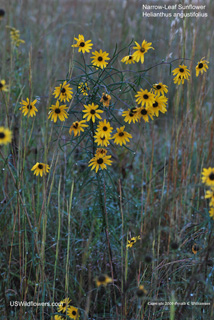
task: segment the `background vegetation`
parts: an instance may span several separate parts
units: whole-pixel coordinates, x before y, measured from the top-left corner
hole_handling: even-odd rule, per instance
[[[10,126],[15,136],[11,145],[1,149],[5,157],[1,159],[0,240],[0,291],[1,319],[50,319],[57,308],[43,307],[10,307],[10,301],[58,302],[67,296],[72,299],[72,304],[80,309],[81,319],[210,319],[214,317],[213,268],[213,224],[208,213],[208,203],[204,198],[204,188],[200,179],[202,168],[214,167],[213,74],[213,3],[207,2],[208,19],[186,19],[142,18],[141,1],[38,0],[9,1],[3,0],[0,6],[6,10],[6,15],[0,22],[0,40],[1,78],[6,80],[11,88],[6,100],[0,97],[0,124],[4,125],[7,103]],[[77,76],[80,72],[74,65],[81,57],[71,47],[74,37],[80,34],[93,41],[96,47],[113,54],[116,43],[119,49],[126,47],[131,40],[152,42],[155,50],[147,55],[144,65],[137,64],[132,67],[135,71],[143,70],[165,61],[186,57],[193,60],[187,63],[191,71],[191,80],[183,86],[174,85],[169,65],[160,65],[151,69],[147,76],[152,83],[162,82],[168,86],[168,112],[149,124],[126,125],[133,137],[128,149],[111,147],[111,152],[114,162],[107,172],[97,175],[91,172],[81,144],[72,152],[74,143],[68,133],[71,119],[67,120],[63,130],[47,120],[54,87],[68,76]],[[21,98],[25,99],[30,94],[39,101],[39,111],[35,120],[24,118],[19,110]],[[12,50],[7,24],[19,29],[24,43],[19,50]],[[36,178],[30,170],[37,161],[46,162],[52,166],[47,178]],[[148,303],[159,302],[210,302],[209,306],[153,306]],[[203,57],[210,61],[208,72],[199,78],[195,78],[195,65]],[[96,288],[94,280],[101,272],[113,277],[114,283],[105,287]],[[142,238],[131,248],[126,249],[127,239],[138,235]],[[148,292],[143,298],[138,298],[135,292],[141,283]],[[120,119],[121,109],[125,110],[124,104],[118,99],[114,115]],[[118,60],[117,67],[129,70],[129,66],[121,66],[120,61],[124,55],[128,54],[128,50]],[[134,94],[127,93],[122,101],[134,100]],[[196,243],[199,249],[197,254],[193,254],[192,247]],[[147,82],[142,81],[141,86],[149,89]],[[180,247],[173,251],[175,242]],[[120,98],[119,89],[114,96]],[[153,261],[147,263],[149,255]]]

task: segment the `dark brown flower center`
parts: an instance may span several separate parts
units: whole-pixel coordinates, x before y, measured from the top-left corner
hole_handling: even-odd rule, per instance
[[[93,109],[91,110],[90,111],[90,112],[92,115],[96,113],[97,112]]]
[[[74,129],[77,129],[78,127],[78,122],[76,122],[73,126]]]
[[[101,275],[98,277],[98,281],[103,282],[107,279],[106,278],[105,275]],[[99,160],[100,160],[100,159],[99,158]]]
[[[76,311],[72,311],[72,315],[76,316],[74,315],[76,315]]]
[[[150,97],[146,94],[144,94],[143,97],[144,99],[148,99]]]
[[[143,53],[145,52],[145,48],[141,47],[140,51]]]
[[[210,180],[214,180],[214,173],[211,173],[209,176],[209,178]]]
[[[43,165],[41,164],[39,164],[38,167],[39,169],[43,169]]]
[[[61,91],[61,93],[65,93],[66,92],[65,88],[62,88]]]
[[[56,114],[58,114],[62,111],[58,108],[56,108],[55,111]]]
[[[3,17],[5,15],[5,11],[2,9],[0,9],[0,17]]]
[[[132,117],[134,116],[134,114],[130,109],[129,116]]]
[[[138,289],[136,293],[138,297],[142,297],[144,295],[144,291],[142,289]]]
[[[103,97],[104,102],[105,101],[109,100],[108,99],[108,98],[105,94]]]
[[[154,104],[153,102],[153,106],[154,108],[158,107],[158,102],[156,100]]]
[[[147,114],[147,110],[146,109],[142,109],[141,112],[142,115],[146,115]]]
[[[130,242],[135,242],[135,240],[133,239],[131,239]]]
[[[98,61],[100,61],[100,63],[103,59],[100,55],[98,58]]]
[[[203,63],[199,63],[198,67],[199,69],[203,68]]]
[[[181,68],[178,70],[182,73],[185,71],[183,70],[185,69]]]
[[[4,132],[0,132],[0,139],[4,139],[5,137],[5,133]]]
[[[159,90],[162,88],[161,85],[157,85],[156,88]]]
[[[108,129],[105,125],[103,128],[103,131],[107,131]]]
[[[66,303],[64,302],[62,305],[63,309],[64,308],[66,307]]]
[[[134,107],[130,109],[130,112],[135,113],[137,112],[135,107]]]
[[[2,85],[4,84],[0,83],[0,89],[4,86]]]
[[[124,136],[124,132],[120,132],[119,135],[120,137]]]
[[[132,55],[129,55],[129,60],[131,60],[133,58]]]
[[[101,165],[103,163],[103,159],[101,158],[100,157],[97,161],[97,163]]]
[[[105,140],[105,136],[101,137],[99,138],[104,141]]]
[[[82,47],[86,46],[85,45],[85,42],[81,42],[80,45]]]
[[[32,105],[27,105],[27,109],[31,109],[30,110],[32,109]]]

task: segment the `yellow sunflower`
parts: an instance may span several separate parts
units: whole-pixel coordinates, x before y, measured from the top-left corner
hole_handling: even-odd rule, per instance
[[[155,96],[151,91],[140,89],[135,96],[136,97],[136,101],[139,105],[141,103],[142,106],[151,107],[152,105],[155,101]]]
[[[150,108],[146,107],[141,107],[136,109],[139,117],[139,119],[143,118],[145,122],[149,122],[149,116],[153,121],[153,117],[154,113],[151,107]]]
[[[128,240],[128,243],[126,247],[130,247],[130,248],[138,241],[136,240],[140,240],[142,238],[139,236],[135,236],[137,237],[132,237],[131,240]]]
[[[51,319],[58,320],[65,320],[65,318],[59,315],[54,315],[54,318]]]
[[[95,122],[96,118],[101,119],[102,119],[100,115],[100,113],[103,113],[103,111],[98,109],[99,106],[94,104],[93,102],[92,104],[84,105],[85,109],[85,110],[81,111],[85,113],[83,116],[83,118],[88,118],[85,120],[90,121],[91,119],[93,123]]]
[[[200,249],[199,245],[195,243],[194,245],[193,243],[192,250],[193,254],[197,254]]]
[[[97,127],[97,133],[100,133],[101,138],[102,137],[104,136],[108,138],[108,136],[109,138],[113,129],[113,127],[111,127],[110,122],[107,122],[105,118],[104,121],[100,121]]]
[[[148,42],[144,40],[141,45],[139,44],[135,41],[136,47],[133,47],[133,49],[137,50],[133,53],[133,57],[136,62],[139,62],[141,60],[142,65],[144,62],[144,55],[149,49],[153,49],[154,51],[154,49],[155,48],[151,47],[152,43],[146,43]]]
[[[108,275],[104,274],[103,274],[99,275],[99,276],[95,278],[96,285],[97,287],[104,286],[106,287],[108,283],[112,283],[113,282],[112,277],[111,279]]]
[[[38,100],[35,100],[32,102],[29,101],[29,98],[27,98],[25,102],[23,99],[21,103],[19,103],[23,106],[18,109],[23,111],[22,112],[25,117],[27,114],[29,118],[29,116],[31,117],[35,116],[38,111],[38,110],[35,106],[35,105],[37,101]]]
[[[102,154],[106,155],[107,154],[107,150],[103,148],[97,148],[96,153],[96,155]]]
[[[11,143],[12,139],[12,131],[7,128],[3,127],[0,127],[0,145],[8,145],[6,144]]]
[[[48,173],[50,169],[49,165],[47,164],[42,163],[38,162],[32,167],[31,171],[34,171],[34,175],[38,176],[40,173],[41,178],[42,177],[44,173],[45,176],[47,172]]]
[[[137,289],[136,294],[139,298],[147,294],[147,291],[143,285],[141,285],[138,287],[138,291]]]
[[[96,154],[89,162],[89,168],[90,166],[92,167],[91,170],[94,170],[95,168],[96,174],[98,171],[100,167],[103,171],[103,169],[107,169],[106,165],[111,165],[112,163],[113,162],[109,159],[111,159],[111,155],[107,155],[103,154],[99,153],[101,154]]]
[[[155,101],[152,105],[151,109],[153,112],[157,117],[159,116],[159,112],[164,113],[166,113],[167,112],[166,105],[168,99],[163,95],[163,96],[158,95],[156,96],[155,97]]]
[[[73,123],[69,130],[69,132],[70,136],[73,130],[74,136],[76,136],[78,135],[79,136],[81,132],[84,132],[84,127],[89,127],[87,126],[89,125],[85,124],[86,120],[81,120],[83,121],[77,121],[73,122]]]
[[[8,92],[7,91],[9,90],[9,86],[7,84],[6,86],[6,81],[4,80],[0,80],[0,91]]]
[[[74,319],[75,320],[79,319],[79,315],[78,308],[74,307],[75,306],[70,306],[67,311],[67,314],[70,319]]]
[[[94,57],[91,57],[92,61],[92,63],[93,65],[101,68],[102,69],[106,67],[108,63],[107,61],[106,63],[106,60],[110,60],[111,59],[107,56],[110,55],[106,52],[103,52],[101,49],[99,53],[98,51],[92,52],[92,55],[94,55]]]
[[[67,84],[67,81],[64,81],[62,85],[61,83],[59,87],[55,87],[55,91],[54,89],[53,95],[61,101],[64,101],[64,103],[67,99],[68,103],[71,98],[72,100],[72,96],[73,92],[71,86],[70,88],[70,84]]]
[[[130,55],[126,56],[120,61],[126,64],[132,64],[133,62],[133,65],[136,61],[134,59],[133,55]]]
[[[103,106],[108,107],[109,107],[110,101],[111,100],[111,96],[106,93],[103,93],[102,96],[101,100],[99,101],[103,103]]]
[[[214,220],[214,207],[211,207],[209,213],[210,217]]]
[[[51,122],[52,121],[56,122],[59,117],[60,122],[61,121],[65,121],[65,118],[68,118],[68,114],[66,110],[67,109],[69,108],[65,105],[61,105],[60,107],[59,102],[58,100],[56,103],[56,105],[52,105],[50,108],[52,111],[49,112],[49,115],[48,119],[51,118]]]
[[[66,311],[68,308],[70,304],[71,300],[68,298],[63,299],[65,300],[60,301],[60,304],[57,310],[59,312],[67,313],[66,312]]]
[[[83,53],[88,52],[92,49],[93,43],[92,45],[91,40],[87,40],[87,41],[84,40],[84,36],[83,35],[79,35],[79,38],[73,38],[75,39],[77,43],[71,46],[72,47],[77,47],[79,48],[78,52],[82,52]]]
[[[111,138],[114,139],[114,143],[116,144],[120,144],[121,147],[123,144],[126,145],[126,143],[130,141],[129,139],[133,138],[132,137],[132,135],[125,131],[124,132],[125,126],[118,128],[117,129],[117,133]]]
[[[207,190],[205,196],[206,199],[210,199],[210,204],[209,202],[210,207],[214,207],[214,187],[212,188],[210,189],[212,190]]]
[[[208,68],[208,63],[210,63],[206,60],[204,60],[205,58],[204,56],[198,63],[196,67],[196,76],[197,78],[200,73],[203,74],[203,72],[206,72]]]
[[[87,84],[88,83],[85,83],[81,82],[78,87],[78,88],[83,95],[87,96],[88,95],[88,91],[90,90]]]
[[[126,111],[123,111],[122,116],[124,117],[124,121],[129,123],[129,125],[132,121],[134,123],[139,121],[139,116],[135,107],[131,108]]]
[[[109,140],[112,139],[111,136],[105,136],[105,135],[103,136],[101,132],[97,132],[94,136],[95,140],[95,143],[97,143],[97,145],[103,147],[107,147],[109,144],[110,143]]]
[[[208,169],[204,168],[202,172],[202,178],[201,178],[203,183],[204,183],[208,186],[214,187],[214,168],[209,167]]]
[[[153,90],[155,95],[166,95],[164,94],[168,92],[168,87],[165,85],[161,83],[157,83],[159,84],[154,84],[153,86]]]
[[[190,72],[190,70],[186,68],[188,67],[184,65],[179,65],[179,67],[174,69],[172,72],[175,77],[174,76],[174,81],[175,85],[177,82],[179,86],[180,83],[184,84],[184,79],[189,80]]]

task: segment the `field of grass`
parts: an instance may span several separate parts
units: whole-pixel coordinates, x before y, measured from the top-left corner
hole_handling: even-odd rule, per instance
[[[15,1],[1,0],[0,7],[5,10],[5,15],[0,20],[0,81],[5,79],[9,91],[0,91],[0,127],[10,128],[14,137],[11,143],[0,146],[0,319],[55,320],[71,319],[170,320],[201,320],[214,319],[214,255],[213,220],[209,213],[209,199],[205,199],[205,194],[209,187],[202,183],[201,174],[203,168],[214,168],[214,92],[213,43],[214,3],[205,0],[208,18],[142,18],[142,5],[152,1],[130,0],[25,0]],[[116,128],[123,126],[133,137],[125,146],[115,145],[113,138],[107,148],[112,161],[106,170],[99,169],[97,173],[88,166],[95,153],[97,146],[93,138],[98,120],[88,122],[88,126],[79,136],[69,135],[69,129],[73,122],[82,120],[84,105],[94,102],[103,112],[102,119],[107,118],[116,134]],[[167,112],[146,122],[142,119],[135,123],[125,123],[121,112],[137,106],[135,95],[141,88],[149,90],[160,81],[168,87]],[[53,122],[49,117],[50,107],[57,102],[52,92],[66,80],[73,90],[72,100],[59,103],[67,106],[68,118],[64,121]],[[126,64],[121,62],[122,58],[133,52],[134,40],[141,44],[143,40],[151,42],[154,49],[146,52],[144,63]],[[101,49],[109,54],[109,64],[103,71],[92,66],[90,57],[93,51]],[[179,85],[174,83],[172,70],[180,64],[186,65],[190,71],[190,79]],[[94,43],[90,53],[79,53],[77,48],[71,46],[80,34]],[[20,109],[20,102],[29,98],[31,102],[37,100],[36,106],[38,111],[34,117],[24,116]],[[72,316],[54,306],[38,305],[44,303],[58,303],[67,298],[71,300],[69,304],[77,314]],[[37,162],[48,164],[51,171],[42,177],[34,175],[31,169]],[[24,42],[18,47],[12,45],[9,26],[18,29]],[[208,71],[196,77],[195,67],[203,56],[209,63]],[[91,93],[87,96],[82,95],[78,88],[79,82],[87,82]],[[111,95],[110,107],[104,107],[100,100],[104,91]],[[22,301],[33,302],[35,306],[15,305]],[[109,280],[109,284],[99,285],[103,275]],[[127,246],[132,237],[138,237],[133,245]]]

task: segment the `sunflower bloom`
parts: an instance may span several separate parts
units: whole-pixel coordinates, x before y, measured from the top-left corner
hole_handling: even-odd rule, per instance
[[[90,90],[87,84],[88,83],[85,83],[81,82],[78,87],[78,88],[83,95],[87,96],[88,95],[88,91]]]
[[[192,248],[192,252],[193,254],[197,254],[200,249],[199,245],[195,243],[196,244],[193,244]]]
[[[209,213],[210,217],[214,220],[214,207],[211,207]]]
[[[6,86],[6,81],[4,80],[0,80],[0,91],[8,92],[7,91],[9,90],[9,86],[7,84]]]
[[[107,150],[103,148],[97,148],[96,153],[96,155],[100,155],[101,154],[106,155],[107,154]]]
[[[52,121],[56,122],[59,117],[60,122],[61,121],[65,121],[65,118],[68,118],[68,114],[66,110],[67,109],[69,108],[65,105],[61,105],[60,107],[59,102],[58,100],[56,103],[56,105],[53,105],[50,107],[51,111],[50,110],[48,119],[51,118],[51,122]]]
[[[83,132],[84,132],[84,128],[89,126],[86,123],[85,125],[86,121],[87,120],[81,120],[83,121],[79,121],[73,122],[73,123],[69,130],[69,132],[70,136],[73,131],[75,138],[77,135],[80,136],[80,133]]]
[[[129,125],[132,121],[134,123],[139,121],[139,116],[135,107],[129,109],[128,110],[123,112],[122,115],[124,117],[124,121],[129,123]]]
[[[87,40],[87,41],[84,40],[84,36],[83,35],[79,35],[79,38],[73,38],[75,39],[77,43],[71,46],[72,47],[77,47],[79,48],[78,52],[82,52],[83,53],[88,52],[92,49],[93,43],[92,45],[91,40]]]
[[[168,99],[163,95],[163,96],[158,95],[156,96],[155,97],[155,101],[152,106],[151,109],[157,117],[159,116],[159,112],[164,113],[166,113],[167,112],[166,105]]]
[[[104,107],[109,107],[110,102],[111,98],[111,96],[106,93],[103,93],[102,96],[101,100],[99,101],[102,102]]]
[[[165,85],[161,83],[157,83],[159,84],[154,84],[153,86],[153,90],[155,95],[166,95],[164,94],[168,92],[168,87]]]
[[[155,96],[151,91],[140,89],[135,96],[136,97],[136,101],[139,105],[141,102],[141,106],[151,107],[152,105],[155,101]]]
[[[214,207],[214,187],[212,188],[210,189],[212,190],[207,190],[205,196],[206,199],[210,199],[210,204],[209,202],[210,207]]]
[[[152,109],[153,108],[141,107],[136,109],[140,120],[142,117],[145,122],[149,122],[149,116],[153,121],[153,117],[154,113]]]
[[[133,57],[136,62],[139,62],[141,60],[142,65],[144,62],[144,55],[149,49],[153,49],[154,51],[154,49],[155,48],[151,47],[152,43],[146,43],[148,42],[144,40],[141,45],[139,44],[135,41],[136,46],[132,48],[136,50],[133,54]]]
[[[12,131],[7,128],[3,127],[0,127],[0,145],[8,145],[6,144],[11,143],[12,139]]]
[[[95,278],[96,285],[97,287],[104,286],[106,287],[108,283],[112,283],[113,282],[112,277],[111,279],[108,275],[104,274],[101,274],[101,275]]]
[[[70,88],[70,84],[67,84],[67,81],[64,81],[62,85],[61,83],[59,87],[55,87],[55,89],[53,93],[53,95],[61,101],[68,101],[68,103],[70,99],[72,99],[73,92],[71,86]]]
[[[211,168],[211,167],[207,169],[205,168],[203,169],[202,174],[202,178],[201,178],[203,183],[204,183],[208,186],[214,187],[214,168]]]
[[[96,118],[101,119],[100,113],[103,113],[103,111],[98,109],[99,106],[94,104],[93,102],[92,104],[84,105],[85,109],[85,110],[81,111],[85,113],[83,116],[83,118],[88,118],[85,120],[89,121],[92,120],[93,124],[95,122]]]
[[[142,238],[139,236],[135,236],[137,237],[132,237],[131,240],[128,240],[128,243],[126,247],[128,248],[129,246],[130,248],[138,241],[136,240],[140,240]]]
[[[91,57],[92,61],[92,64],[97,67],[100,67],[102,69],[106,67],[108,63],[107,61],[106,63],[106,60],[110,60],[111,59],[107,56],[109,55],[108,53],[104,51],[104,53],[100,48],[100,52],[96,51],[91,53],[93,54],[91,55],[94,55],[94,57]]]
[[[148,292],[143,285],[140,285],[138,288],[137,292],[136,290],[136,295],[140,298],[148,293]]]
[[[70,304],[71,300],[68,298],[63,299],[65,300],[60,301],[60,304],[57,310],[59,312],[67,313],[66,312],[66,311]]]
[[[210,63],[206,60],[204,60],[205,58],[204,56],[198,63],[195,69],[196,69],[196,77],[198,77],[200,73],[203,74],[203,72],[206,72],[208,68],[208,63]]]
[[[49,165],[47,164],[37,162],[32,168],[31,171],[34,171],[34,175],[38,176],[40,173],[41,178],[42,177],[44,173],[45,176],[47,172],[48,173],[50,169]]]
[[[59,315],[54,315],[54,320],[65,320],[65,318]]]
[[[121,147],[123,144],[126,145],[126,143],[130,141],[129,139],[133,138],[132,137],[132,135],[125,131],[124,132],[125,126],[118,128],[117,129],[117,133],[111,138],[114,139],[114,143],[116,144],[120,144]]]
[[[78,308],[74,307],[75,306],[70,306],[69,308],[68,306],[67,314],[70,319],[74,319],[75,320],[79,319],[79,315]]]
[[[27,98],[25,102],[23,99],[21,103],[19,103],[23,106],[18,109],[23,111],[22,112],[24,116],[28,115],[28,117],[31,117],[36,116],[36,112],[38,112],[38,110],[35,106],[35,105],[37,101],[38,100],[35,100],[32,102],[29,101],[29,98]]]
[[[133,62],[133,65],[136,61],[134,59],[133,55],[130,55],[126,56],[120,61],[126,64],[132,64]]]
[[[89,162],[89,168],[90,166],[92,167],[91,170],[94,170],[95,168],[96,174],[98,171],[100,167],[102,169],[100,170],[107,169],[106,165],[111,165],[112,163],[111,159],[111,155],[107,155],[103,154],[99,153],[101,154],[96,154]]]
[[[112,139],[110,135],[108,136],[102,135],[102,132],[97,132],[94,136],[95,140],[94,140],[97,145],[103,147],[107,147],[109,144],[110,143],[109,140]]]
[[[186,68],[188,67],[184,65],[179,65],[179,67],[174,69],[172,72],[175,77],[174,78],[174,83],[180,85],[181,83],[184,84],[184,80],[189,80],[190,72],[190,70]]]
[[[104,136],[108,138],[108,136],[109,138],[113,129],[113,127],[111,127],[110,122],[107,122],[105,118],[104,121],[100,121],[97,127],[97,133],[100,133],[101,138],[102,137]]]

